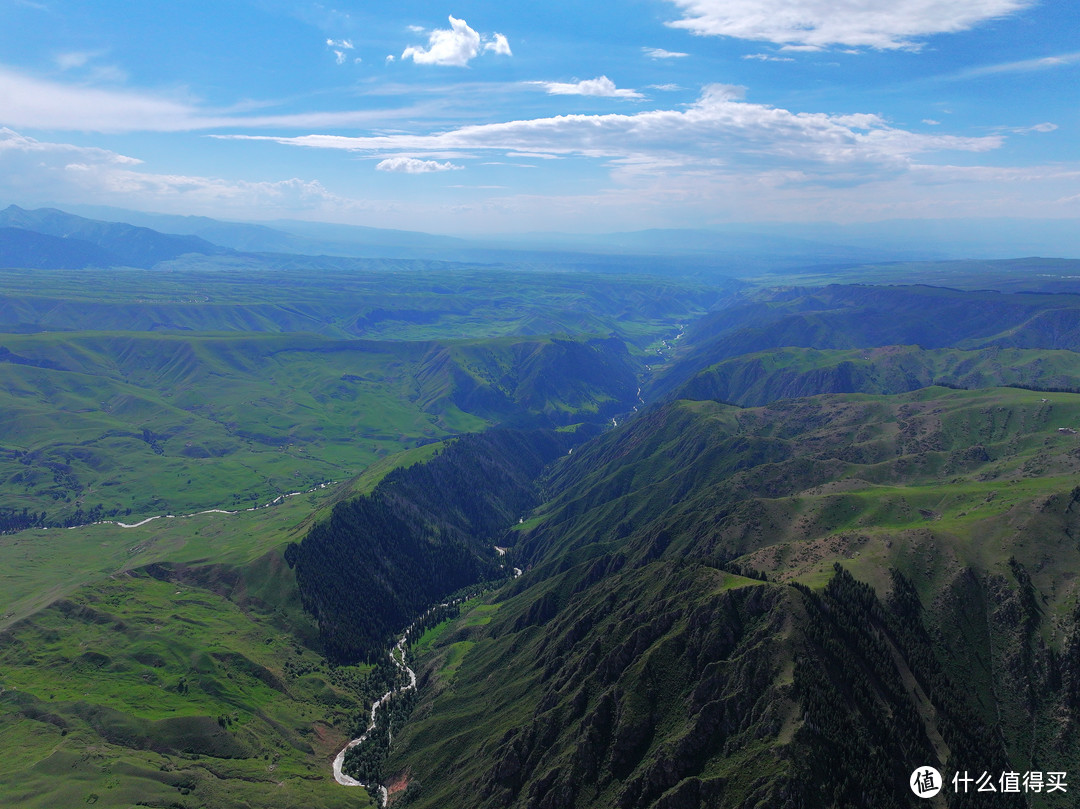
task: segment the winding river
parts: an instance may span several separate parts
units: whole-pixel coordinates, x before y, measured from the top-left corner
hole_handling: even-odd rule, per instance
[[[165,519],[188,518],[205,514],[218,514],[233,515],[268,508],[279,504],[288,498],[311,493],[335,484],[337,481],[328,481],[317,485],[309,490],[292,492],[280,495],[273,500],[261,505],[253,506],[246,509],[232,510],[213,508],[188,514],[175,515],[169,514],[152,516],[132,524],[111,520],[100,520],[95,522],[69,526],[68,531],[84,527],[88,525],[115,525],[121,528],[128,529],[140,527],[158,519]]]
[[[346,752],[356,746],[363,743],[375,728],[377,711],[382,707],[396,694],[415,689],[417,682],[415,672],[404,663],[406,643],[410,632],[415,625],[415,622],[404,633],[389,654],[394,664],[408,676],[409,681],[408,685],[390,689],[371,705],[369,725],[362,735],[352,740],[338,753],[333,762],[333,773],[336,782],[344,786],[369,786],[343,773],[343,768]],[[385,807],[388,799],[388,793],[385,786],[379,784],[381,806]]]

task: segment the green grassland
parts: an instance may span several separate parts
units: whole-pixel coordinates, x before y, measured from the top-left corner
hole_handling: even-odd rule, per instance
[[[108,524],[21,532],[0,538],[0,564],[6,572],[0,600],[0,733],[18,747],[0,770],[0,804],[17,807],[75,805],[89,799],[101,805],[338,807],[368,805],[367,792],[339,787],[330,776],[330,760],[360,724],[370,697],[364,686],[368,666],[330,668],[316,651],[315,628],[300,606],[295,581],[279,554],[286,543],[299,540],[319,515],[326,516],[333,504],[368,491],[391,470],[427,459],[440,445],[432,444],[386,457],[354,479],[250,512],[202,514],[154,520],[131,530]]]
[[[284,261],[277,267],[236,257],[180,261],[152,270],[0,270],[0,331],[143,331],[316,333],[331,337],[406,340],[440,340],[515,335],[615,333],[635,345],[644,345],[724,301],[742,285],[732,282],[706,284],[699,281],[557,272],[527,272],[501,267],[439,267],[410,262],[388,262],[379,270],[357,269],[355,260],[336,268],[333,259],[325,259],[317,266],[288,267]]]
[[[0,407],[6,416],[0,429],[0,509],[47,515],[42,524],[57,525],[107,514],[141,517],[216,507],[246,507],[329,480],[345,480],[385,455],[526,413],[548,415],[563,423],[577,411],[598,418],[605,409],[631,408],[635,384],[624,378],[615,387],[592,368],[589,380],[558,364],[565,349],[544,334],[616,335],[631,353],[618,373],[635,372],[646,347],[731,294],[696,282],[461,267],[453,269],[405,262],[374,263],[367,270],[328,259],[318,267],[273,267],[230,257],[174,264],[152,271],[126,269],[70,271],[0,270],[0,371]]]
[[[486,427],[504,418],[533,414],[565,420],[578,413],[596,418],[603,408],[630,409],[635,388],[634,363],[620,342],[510,338],[442,344],[335,340],[308,335],[53,334],[6,336],[0,404],[8,416],[0,430],[0,496],[7,509],[47,512],[47,525],[78,519],[78,512],[120,516],[126,523],[157,514],[190,512],[205,508],[247,508],[326,481],[348,479],[381,457],[411,446]],[[569,365],[581,353],[598,358],[576,375]]]
[[[329,778],[329,762],[364,714],[363,667],[329,669],[317,654],[305,647],[284,615],[256,597],[226,599],[219,583],[155,579],[144,573],[129,573],[87,586],[6,630],[0,649],[0,729],[7,753],[0,765],[0,802],[7,806],[47,807],[95,804],[102,806],[325,807],[367,805],[367,793],[344,790]]]
[[[209,513],[158,519],[127,529],[111,524],[97,524],[64,529],[31,529],[0,537],[0,565],[4,571],[4,586],[0,591],[0,630],[88,583],[156,563],[250,565],[266,554],[302,536],[306,521],[314,511],[340,494],[337,489],[327,489],[287,499],[278,504],[253,511],[234,514]],[[348,483],[337,487],[348,492]]]
[[[717,293],[690,284],[480,271],[445,273],[267,272],[255,278],[245,266],[180,267],[168,271],[0,272],[0,409],[0,509],[48,514],[37,527],[0,535],[0,731],[8,753],[0,767],[0,806],[364,806],[369,796],[332,783],[329,761],[359,725],[369,698],[365,667],[329,667],[319,654],[315,629],[280,553],[339,503],[370,491],[393,469],[430,459],[449,437],[523,415],[573,423],[634,404],[637,362],[645,347],[715,301]],[[628,342],[548,337],[551,332],[619,334]]]
[[[682,394],[629,418],[647,361],[661,371],[676,332],[732,293],[687,282],[393,265],[374,272],[297,265],[253,273],[242,259],[180,260],[155,271],[0,273],[0,511],[46,513],[49,524],[0,536],[0,806],[334,807],[370,804],[367,793],[333,784],[329,761],[360,724],[376,681],[366,667],[329,667],[282,551],[340,504],[372,491],[392,470],[433,459],[454,435],[499,423],[622,423],[553,463],[541,484],[547,500],[495,542],[524,574],[423,634],[410,651],[420,678],[419,704],[391,753],[388,770],[424,785],[412,795],[419,807],[775,805],[797,787],[818,730],[837,751],[847,737],[899,760],[911,749],[933,756],[932,746],[826,728],[820,705],[847,706],[878,730],[915,715],[930,740],[947,724],[954,743],[975,745],[983,726],[999,731],[1013,766],[1076,760],[1080,743],[1060,718],[1077,709],[1061,694],[1079,680],[1080,394],[987,386],[1004,384],[1075,388],[1076,354],[1042,348],[923,349],[902,347],[779,350],[687,365]],[[907,579],[924,613],[909,637],[890,567]],[[846,341],[866,332],[858,315],[829,327]],[[836,573],[836,563],[875,590],[862,595]],[[866,681],[850,682],[837,652],[855,660]],[[134,528],[109,523],[56,527],[110,514]],[[827,395],[840,374],[866,383]],[[941,683],[945,676],[969,686],[962,700]],[[697,348],[728,326],[715,317]],[[802,323],[811,337],[825,321],[814,313]]]

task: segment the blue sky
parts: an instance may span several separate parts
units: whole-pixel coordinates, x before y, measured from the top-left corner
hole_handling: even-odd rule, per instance
[[[458,234],[546,230],[600,231],[763,222],[858,222],[905,218],[1015,217],[1078,220],[1080,213],[1080,7],[1074,0],[636,0],[599,4],[559,2],[334,2],[227,0],[212,3],[0,0],[0,202],[104,205],[233,219],[301,218]]]

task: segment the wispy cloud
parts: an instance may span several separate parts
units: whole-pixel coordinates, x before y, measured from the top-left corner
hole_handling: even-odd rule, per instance
[[[987,21],[1015,13],[1033,4],[1034,0],[848,0],[840,4],[832,0],[670,0],[682,13],[682,18],[668,24],[699,35],[724,36],[755,41],[767,41],[794,49],[817,49],[834,46],[882,49],[916,49],[921,46],[920,39],[930,35],[965,31]]]
[[[505,155],[511,158],[527,158],[532,159],[555,160],[563,159],[558,155],[539,152],[509,152]]]
[[[1043,122],[1032,126],[1012,128],[1005,130],[1016,134],[1047,133],[1055,131],[1059,128],[1056,124],[1049,122]]]
[[[86,199],[88,194],[97,201],[114,204],[148,204],[160,209],[189,211],[209,204],[222,209],[291,211],[344,204],[349,202],[329,192],[318,182],[296,178],[265,182],[235,181],[211,177],[155,173],[144,169],[142,161],[104,149],[38,140],[0,126],[0,194],[19,194],[53,200]]]
[[[518,154],[526,153],[601,158],[623,166],[664,173],[732,172],[754,174],[763,171],[796,170],[802,182],[861,183],[882,175],[906,171],[916,155],[950,150],[984,152],[999,148],[1004,136],[966,137],[918,133],[891,126],[887,121],[874,114],[831,115],[823,113],[799,113],[741,100],[742,88],[714,84],[704,90],[697,102],[685,109],[648,111],[635,114],[571,115],[469,126],[432,134],[397,134],[348,137],[325,135],[282,137],[240,135],[215,137],[268,140],[287,145],[375,154],[390,152],[424,154],[457,150],[474,153],[490,150]]]
[[[614,82],[605,75],[601,75],[597,78],[568,83],[535,81],[530,83],[543,87],[547,93],[554,95],[576,95],[621,98],[643,98],[642,94],[634,90],[617,88]]]
[[[35,78],[0,66],[0,124],[27,129],[42,129],[59,131],[132,132],[173,132],[205,130],[228,127],[293,127],[300,128],[377,125],[401,118],[412,118],[426,110],[426,106],[416,105],[400,108],[282,114],[242,115],[233,110],[207,109],[190,100],[163,97],[144,92],[71,84]]]
[[[347,39],[335,40],[329,37],[325,42],[335,55],[336,63],[340,65],[344,64],[347,58],[346,51],[354,49],[352,41]]]
[[[128,79],[128,73],[115,65],[94,63],[108,52],[103,50],[93,51],[70,51],[57,54],[54,58],[54,62],[62,72],[78,72],[81,76],[82,80],[91,83],[122,83]]]
[[[48,154],[61,155],[63,160],[86,160],[92,162],[123,166],[133,166],[141,164],[141,160],[96,147],[77,146],[69,144],[45,142],[23,135],[7,127],[0,127],[0,155],[18,153],[43,155]]]
[[[428,32],[428,44],[426,48],[421,46],[408,46],[401,54],[402,59],[411,59],[418,64],[465,67],[483,51],[508,56],[512,55],[508,40],[503,34],[481,35],[469,26],[465,20],[449,16],[450,29],[436,29]]]
[[[464,167],[448,162],[440,163],[434,160],[425,160],[409,157],[396,156],[382,160],[376,166],[377,171],[412,174],[434,173],[461,169]]]
[[[1011,73],[1020,73],[1040,71],[1054,69],[1080,63],[1080,51],[1052,56],[983,66],[969,69],[956,74],[951,78],[963,79]]]
[[[55,61],[58,67],[62,70],[69,70],[82,67],[101,54],[101,52],[79,51],[77,52],[68,52],[59,54],[55,57]]]
[[[649,47],[643,47],[642,49],[646,56],[650,58],[659,60],[668,59],[672,59],[688,57],[690,54],[683,52],[675,52],[666,50],[661,48]]]
[[[782,57],[764,53],[751,54],[743,55],[741,59],[750,60],[774,62],[792,62],[795,60],[791,57]]]
[[[128,131],[143,129],[170,131],[191,129],[192,121],[200,115],[190,104],[134,92],[70,85],[36,79],[0,67],[0,114],[4,123],[15,126],[57,130]]]

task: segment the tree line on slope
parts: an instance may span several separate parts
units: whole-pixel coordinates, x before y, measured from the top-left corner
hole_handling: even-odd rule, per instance
[[[304,607],[316,618],[327,658],[339,663],[376,659],[400,630],[432,604],[473,583],[505,576],[492,541],[538,502],[536,480],[544,467],[578,441],[573,433],[549,431],[526,432],[500,429],[459,437],[427,462],[391,471],[371,494],[337,505],[328,520],[314,526],[302,542],[288,546],[285,559],[294,567]]]

